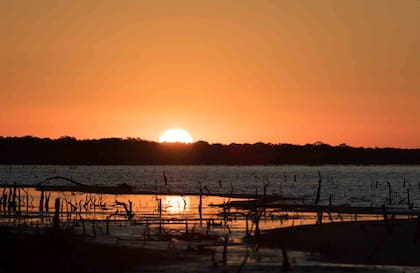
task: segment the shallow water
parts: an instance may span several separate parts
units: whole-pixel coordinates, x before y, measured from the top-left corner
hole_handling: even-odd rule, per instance
[[[31,188],[21,192],[21,199],[23,204],[19,211],[21,218],[14,217],[16,213],[4,209],[0,211],[0,225],[20,225],[20,230],[30,232],[37,226],[51,226],[54,213],[54,200],[59,197],[61,201],[61,210],[60,220],[62,227],[72,226],[75,231],[99,242],[113,245],[142,247],[165,250],[171,247],[176,248],[180,255],[186,255],[188,247],[204,246],[215,251],[218,267],[214,267],[209,253],[203,255],[198,259],[187,260],[185,263],[168,266],[163,265],[151,268],[143,268],[138,272],[188,272],[237,272],[248,251],[249,255],[247,261],[241,272],[278,272],[282,263],[281,250],[259,248],[254,244],[246,244],[242,240],[245,234],[246,216],[247,211],[231,209],[226,223],[222,214],[223,208],[211,205],[238,200],[230,198],[211,196],[202,196],[202,214],[200,219],[199,209],[200,197],[196,195],[134,194],[98,194],[71,192],[44,192],[44,212],[40,215],[39,208],[41,193]],[[405,268],[407,272],[416,272],[407,267],[382,267],[335,264],[330,264],[314,260],[303,252],[290,252],[289,255],[294,272],[339,272],[343,270],[353,272],[400,272],[399,269]],[[314,224],[316,220],[316,213],[299,213],[266,209],[259,224],[261,230],[305,224]],[[228,259],[227,266],[221,263],[223,249],[221,245],[225,234],[229,234]],[[212,235],[214,239],[190,240],[182,240],[187,231],[192,234],[196,233]],[[127,215],[122,203],[127,205],[131,203],[132,211],[134,215],[131,221],[127,221]],[[333,221],[352,221],[352,215],[333,215]],[[168,241],[158,237],[160,228],[175,239]],[[212,218],[216,226],[209,227],[206,222]],[[324,222],[332,221],[325,215]],[[248,225],[253,225],[251,218]],[[48,203],[49,211],[45,210]],[[373,216],[363,216],[368,219]]]
[[[333,204],[348,204],[366,206],[375,205],[379,206],[388,202],[388,181],[392,190],[392,206],[407,207],[405,200],[409,189],[411,201],[415,207],[420,207],[420,166],[41,166],[1,165],[0,170],[0,183],[36,184],[50,177],[59,176],[67,177],[79,182],[91,185],[115,185],[121,183],[127,183],[140,190],[154,190],[162,194],[144,195],[89,194],[69,192],[57,192],[45,193],[44,199],[49,193],[49,213],[44,213],[45,219],[41,222],[39,216],[39,208],[40,192],[28,188],[28,207],[22,206],[22,216],[29,216],[24,226],[32,228],[36,225],[51,225],[55,198],[61,198],[61,222],[72,225],[77,222],[76,229],[79,233],[95,234],[97,240],[107,243],[165,249],[169,247],[169,242],[145,240],[146,232],[150,228],[152,236],[158,233],[159,223],[163,223],[163,230],[174,236],[185,234],[186,230],[206,233],[207,221],[213,219],[216,225],[211,227],[210,233],[220,237],[217,241],[205,242],[184,242],[177,240],[172,242],[179,250],[188,248],[193,244],[210,244],[216,250],[217,258],[220,262],[222,249],[220,242],[223,235],[229,232],[225,225],[218,226],[224,219],[222,215],[223,208],[209,206],[235,200],[223,197],[205,196],[206,193],[262,193],[265,185],[268,194],[287,196],[304,197],[306,203],[313,203],[318,183],[318,170],[322,178],[321,203],[328,204],[331,194]],[[245,234],[245,211],[231,210],[232,215],[227,221],[230,231],[229,262],[214,269],[209,254],[185,264],[148,268],[142,268],[141,272],[215,272],[236,272],[248,250],[250,256],[241,272],[280,272],[282,259],[280,250],[261,249],[256,252],[256,246],[243,244],[241,239]],[[294,272],[418,272],[418,268],[395,266],[373,266],[334,264],[319,261],[301,252],[290,252],[289,256]],[[314,224],[316,220],[315,213],[301,213],[273,210],[267,210],[260,221],[260,230],[304,224]],[[171,191],[184,192],[199,192],[200,187],[204,189],[202,217],[200,222],[198,205],[200,201],[197,195],[176,195],[164,194]],[[334,215],[324,215],[323,222],[353,220],[353,215]],[[126,204],[132,203],[133,218],[130,224],[123,206],[117,205],[117,201]],[[9,212],[3,210],[1,224],[20,224],[22,220],[8,219]],[[359,216],[357,220],[381,218],[376,216]],[[114,220],[109,223],[109,235],[106,235],[106,219]],[[46,183],[59,185],[63,181],[55,180]],[[72,205],[78,208],[72,212]],[[80,224],[81,217],[86,221]]]

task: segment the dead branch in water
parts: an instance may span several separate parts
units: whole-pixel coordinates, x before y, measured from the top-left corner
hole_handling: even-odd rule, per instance
[[[127,219],[130,220],[134,217],[134,215],[132,211],[132,203],[129,199],[129,203],[128,207],[127,204],[123,202],[120,202],[116,200],[116,202],[115,200],[116,205],[120,205],[123,206],[124,209],[127,215]]]

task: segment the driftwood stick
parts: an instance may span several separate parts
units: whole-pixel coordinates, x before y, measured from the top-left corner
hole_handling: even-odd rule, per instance
[[[8,213],[10,214],[11,211],[13,206],[12,197],[13,199],[13,193],[12,188],[9,188],[8,203]]]
[[[249,231],[249,227],[248,220],[249,214],[246,214],[245,220],[246,228],[245,234],[247,238],[250,234]]]
[[[3,209],[5,212],[6,210],[7,194],[6,188],[3,188],[2,196],[0,200],[1,200],[1,204],[0,205]]]
[[[203,191],[201,187],[201,184],[200,186],[200,191],[199,202],[199,206],[198,211],[199,209],[199,214],[200,224],[202,220],[202,203]]]
[[[8,202],[7,204],[8,197],[8,195],[7,191],[6,191],[3,198],[3,209],[6,213],[7,207]]]
[[[223,264],[227,264],[227,250],[228,238],[228,234],[225,234],[224,239],[223,249],[222,258],[222,262]]]
[[[257,237],[261,234],[259,226],[259,222],[261,218],[261,216],[263,212],[264,211],[262,211],[258,212],[255,216],[255,231],[254,235]]]
[[[45,211],[48,215],[49,209],[49,202],[51,195],[51,193],[48,193],[45,197]]]
[[[41,191],[41,194],[39,204],[39,210],[41,221],[43,221],[43,217],[44,205],[44,191]]]
[[[287,249],[283,247],[282,249],[283,263],[283,268],[282,266],[283,271],[291,271],[291,268],[290,263],[288,257]]]
[[[388,195],[389,193],[388,198],[388,204],[391,205],[392,203],[392,192],[391,185],[389,181],[386,182],[388,186]]]
[[[388,216],[387,212],[386,207],[385,205],[382,205],[383,212],[384,218],[385,228],[387,233],[391,233],[392,231],[392,227],[389,219]]]
[[[18,191],[18,200],[17,207],[18,205],[17,212],[20,217],[21,215],[21,190],[19,186]]]
[[[53,221],[54,229],[57,230],[59,229],[60,215],[60,198],[56,198],[55,201],[55,210],[53,218]]]
[[[168,185],[168,181],[167,177],[165,173],[165,171],[163,171],[163,176],[165,187]]]
[[[237,271],[236,272],[236,273],[240,273],[245,265],[248,259],[249,255],[249,251],[248,248],[244,258],[239,267]]]
[[[13,185],[13,196],[11,206],[13,210],[13,211],[16,215],[17,211],[17,200],[16,202],[17,196],[17,185],[15,182]]]
[[[316,195],[315,204],[319,204],[318,203],[320,200],[321,186],[322,180],[321,173],[318,169],[318,175],[319,179],[318,182],[318,186]]]
[[[407,201],[408,207],[411,211],[413,209],[414,205],[415,204],[410,201],[410,186],[412,185],[408,184],[407,193]]]
[[[27,192],[25,192],[26,198],[26,214],[28,217],[29,209],[29,193]]]

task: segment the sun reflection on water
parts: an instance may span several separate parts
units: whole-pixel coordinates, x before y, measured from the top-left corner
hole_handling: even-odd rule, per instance
[[[190,198],[187,196],[165,196],[165,207],[167,212],[172,213],[179,213],[186,212],[190,210]]]

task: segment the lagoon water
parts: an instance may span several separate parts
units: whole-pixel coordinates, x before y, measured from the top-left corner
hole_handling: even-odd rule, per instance
[[[67,214],[70,207],[63,205],[68,225],[80,217],[87,219],[96,219],[95,224],[91,221],[87,229],[89,234],[91,224],[98,228],[98,241],[114,244],[144,247],[145,241],[141,236],[149,227],[157,229],[159,225],[156,221],[164,221],[164,230],[176,235],[182,234],[189,222],[190,228],[203,232],[206,226],[201,227],[201,220],[198,216],[199,196],[177,195],[167,194],[171,192],[198,193],[201,186],[205,193],[235,193],[262,194],[265,185],[268,194],[281,195],[287,197],[303,197],[306,204],[313,204],[319,179],[318,170],[322,179],[321,202],[328,205],[330,194],[334,205],[345,204],[364,206],[380,206],[388,201],[389,189],[387,181],[391,186],[393,207],[407,208],[407,196],[409,191],[414,207],[420,208],[420,166],[252,166],[66,166],[44,165],[0,165],[0,183],[33,185],[41,182],[48,178],[58,176],[70,178],[77,182],[93,185],[114,185],[126,183],[138,189],[156,191],[162,194],[134,195],[115,195],[75,194],[71,192],[52,192],[48,199],[62,198],[64,204],[81,204],[89,199],[104,205],[104,210],[100,210],[98,206],[92,205],[93,211],[80,209],[79,213]],[[244,214],[236,214],[235,218],[228,222],[231,231],[230,236],[232,243],[228,250],[230,272],[235,272],[249,251],[250,256],[242,272],[279,272],[282,254],[278,249],[259,248],[242,243],[245,227]],[[327,263],[303,252],[290,252],[294,272],[380,272],[384,273],[411,272],[418,272],[418,267],[365,265]],[[262,217],[260,225],[261,230],[297,225],[314,224],[317,219],[315,213],[301,213],[272,210],[267,210],[267,214]],[[212,267],[210,257],[204,255],[201,259],[175,265],[145,268],[138,272],[204,272],[221,272],[222,267]],[[203,196],[203,220],[215,219],[215,223],[222,223],[221,208],[209,205],[226,203],[231,198]],[[30,188],[30,208],[24,209],[24,215],[37,216],[40,192]],[[135,224],[130,224],[117,200],[126,204],[132,201]],[[324,221],[353,221],[352,215],[324,215]],[[166,249],[168,245],[167,241],[152,241],[146,243],[149,248]],[[108,219],[112,214],[115,221],[110,223],[110,235],[105,237],[102,233],[106,229],[104,219]],[[211,231],[215,234],[223,234],[227,232],[225,226],[214,226]],[[184,242],[176,240],[177,248],[184,249],[190,247],[191,242]],[[359,216],[359,220],[368,220],[379,219],[374,216]],[[45,182],[51,184],[68,183],[58,179]],[[221,257],[222,247],[216,245],[217,258]],[[84,233],[84,225],[79,224],[77,231]],[[158,205],[163,206],[163,215],[157,212]],[[15,224],[5,217],[3,224]],[[38,222],[37,218],[27,218]],[[52,202],[49,211],[53,211]]]
[[[391,184],[392,198],[392,206],[406,207],[407,192],[410,191],[410,201],[414,203],[414,207],[420,207],[420,166],[339,166],[335,165],[317,166],[298,166],[294,165],[276,166],[168,166],[161,165],[147,166],[67,166],[45,165],[0,165],[0,183],[36,184],[50,177],[59,176],[67,177],[79,182],[91,185],[116,185],[122,183],[127,183],[140,190],[154,190],[162,192],[174,191],[187,193],[198,192],[201,185],[205,192],[218,193],[262,193],[265,183],[267,193],[286,196],[303,197],[309,203],[314,198],[318,183],[318,171],[320,171],[322,179],[321,200],[327,203],[331,194],[333,204],[346,204],[366,206],[379,206],[387,202],[389,190],[387,182]],[[48,183],[63,183],[59,181],[52,181]]]

